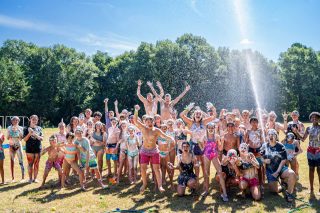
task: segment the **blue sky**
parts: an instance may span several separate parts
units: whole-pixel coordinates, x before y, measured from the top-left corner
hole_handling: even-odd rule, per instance
[[[299,42],[320,51],[320,1],[313,0],[204,0],[75,0],[0,0],[0,42],[10,39],[20,39],[35,43],[41,46],[50,46],[54,44],[61,43],[92,55],[97,50],[105,51],[114,57],[128,50],[135,49],[141,41],[154,43],[158,40],[167,39],[173,40],[185,33],[191,33],[205,37],[209,43],[215,47],[224,46],[235,49],[251,48],[260,52],[270,59],[277,60],[280,53],[286,50],[293,42]]]

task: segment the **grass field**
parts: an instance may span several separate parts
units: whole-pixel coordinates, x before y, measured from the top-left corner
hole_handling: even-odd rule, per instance
[[[15,173],[17,183],[11,183],[6,185],[0,186],[0,195],[1,199],[0,212],[106,212],[114,210],[117,208],[155,212],[287,212],[297,207],[302,207],[303,203],[297,200],[291,204],[287,203],[283,194],[271,194],[265,186],[265,196],[261,201],[257,202],[252,201],[251,198],[242,198],[237,188],[232,189],[229,193],[229,203],[223,203],[220,199],[220,194],[218,190],[218,183],[213,178],[214,170],[212,167],[211,178],[211,190],[209,195],[203,199],[196,195],[188,195],[184,197],[179,197],[169,189],[164,194],[154,193],[153,188],[154,185],[149,180],[148,187],[149,187],[143,195],[139,194],[140,181],[137,185],[130,185],[128,179],[124,178],[122,182],[117,186],[111,186],[106,190],[102,190],[95,181],[89,182],[87,186],[88,192],[83,192],[79,191],[79,184],[75,181],[76,184],[62,191],[56,186],[57,182],[57,172],[52,170],[47,180],[46,189],[42,190],[37,190],[41,183],[19,183],[21,175],[20,169],[16,159]],[[302,209],[301,212],[320,212],[320,196],[311,197],[307,192],[309,187],[308,174],[308,168],[306,154],[307,141],[302,144],[303,152],[298,158],[300,165],[300,179],[297,185],[297,197],[312,203],[312,207]],[[10,167],[8,148],[4,151],[6,156],[5,163],[5,180],[10,181]],[[42,180],[46,157],[46,155],[41,158],[40,165],[40,170],[38,179]],[[44,129],[45,136],[44,145],[48,146],[48,137],[58,129]],[[315,190],[319,191],[319,183],[316,175],[315,182]]]

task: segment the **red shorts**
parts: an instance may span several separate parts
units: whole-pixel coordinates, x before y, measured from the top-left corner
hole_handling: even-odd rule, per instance
[[[257,178],[253,178],[249,179],[244,177],[240,177],[240,181],[246,181],[248,183],[249,187],[258,186],[259,186],[259,180]]]
[[[141,148],[140,153],[140,164],[149,164],[151,161],[151,164],[160,164],[160,158],[159,151],[158,149],[150,151],[143,148]]]

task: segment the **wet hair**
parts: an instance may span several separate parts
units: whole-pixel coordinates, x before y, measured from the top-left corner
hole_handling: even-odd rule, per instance
[[[176,120],[176,124],[178,123],[182,123],[180,124],[185,125],[184,121],[180,118]]]
[[[93,117],[100,116],[98,117],[102,117],[102,113],[98,111],[96,111],[95,113],[94,111]]]
[[[78,117],[74,116],[72,117],[71,117],[69,125],[71,129],[75,128],[77,127],[73,127],[73,122],[74,120],[78,120],[79,123],[79,121]]]
[[[49,138],[49,141],[56,140],[57,140],[57,137],[55,135],[51,135]]]
[[[183,147],[183,145],[188,145],[190,148],[190,144],[186,141],[184,141],[181,146]]]
[[[97,130],[97,126],[100,125],[101,127],[100,131],[102,131],[103,124],[101,123],[103,122],[96,122],[94,125],[94,129],[95,133]]]
[[[92,110],[89,108],[88,107],[85,111],[85,113],[88,112],[92,113]]]
[[[269,116],[273,115],[276,119],[277,117],[277,116],[275,112],[273,111],[272,110],[269,114]]]
[[[75,137],[74,133],[70,132],[68,132],[66,136],[66,139],[68,139],[71,135],[72,139]]]
[[[16,120],[20,121],[20,118],[17,116],[13,116],[11,119],[11,121]]]

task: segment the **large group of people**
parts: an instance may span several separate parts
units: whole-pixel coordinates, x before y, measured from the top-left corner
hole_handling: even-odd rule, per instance
[[[159,95],[151,82],[146,82],[151,91],[144,97],[141,93],[142,80],[138,81],[137,95],[144,107],[145,114],[139,117],[140,105],[135,105],[133,114],[124,108],[120,113],[115,100],[115,111],[110,111],[108,107],[109,99],[104,100],[105,117],[99,112],[92,113],[91,109],[87,109],[82,113],[71,118],[69,124],[65,124],[63,120],[58,124],[58,132],[49,137],[49,147],[42,147],[43,132],[38,123],[38,115],[32,115],[28,126],[23,128],[19,124],[19,116],[12,117],[11,124],[7,130],[7,138],[9,142],[10,166],[12,181],[16,179],[14,169],[15,160],[17,156],[21,171],[22,180],[25,180],[25,171],[23,147],[24,140],[29,182],[38,182],[39,161],[42,155],[48,154],[41,186],[44,187],[46,179],[52,167],[58,172],[59,182],[62,188],[69,187],[71,174],[77,176],[80,183],[80,188],[85,191],[86,185],[90,178],[95,178],[103,189],[108,188],[108,184],[116,184],[127,180],[122,177],[128,175],[129,184],[136,184],[140,176],[142,180],[141,193],[145,191],[149,179],[153,180],[156,189],[162,192],[168,189],[177,191],[179,196],[184,196],[188,187],[191,192],[200,191],[202,196],[208,196],[210,185],[210,166],[212,162],[216,172],[215,178],[221,192],[221,199],[227,203],[230,187],[238,187],[244,197],[248,192],[254,200],[260,200],[265,192],[264,186],[267,179],[270,191],[277,192],[285,191],[287,201],[291,202],[294,198],[293,194],[299,177],[299,163],[296,156],[303,152],[299,144],[309,138],[307,153],[309,172],[310,192],[314,193],[314,174],[316,170],[320,182],[320,139],[319,112],[312,112],[309,118],[313,125],[305,129],[303,123],[299,121],[299,112],[283,113],[283,124],[276,121],[277,117],[276,112],[259,109],[254,111],[234,109],[230,111],[223,109],[218,113],[212,103],[207,102],[205,111],[191,102],[179,115],[174,107],[187,93],[190,89],[189,84],[179,96],[172,100],[171,94],[165,94],[160,82],[155,83],[159,90]],[[2,144],[5,140],[4,134],[0,132],[0,174],[4,184],[4,172],[3,167],[4,155]],[[174,182],[174,170],[179,170],[177,181],[177,188]],[[285,139],[280,142],[279,137],[280,130],[285,134]],[[103,169],[104,155],[107,169],[105,174]],[[110,183],[103,183],[105,175]],[[289,114],[293,121],[288,122]],[[203,189],[199,188],[202,180]]]

